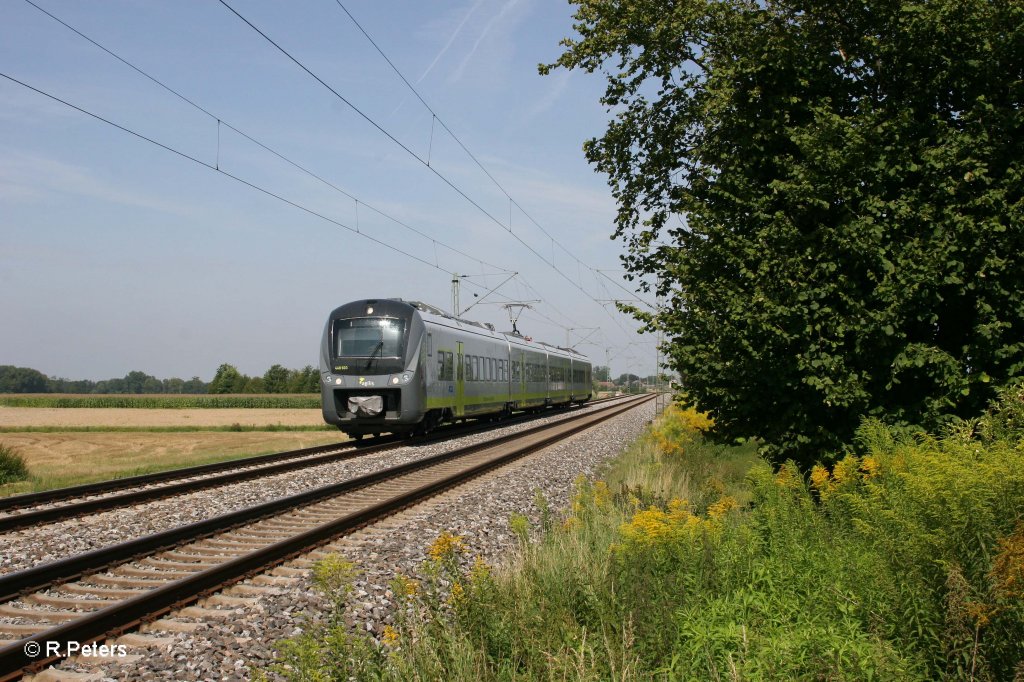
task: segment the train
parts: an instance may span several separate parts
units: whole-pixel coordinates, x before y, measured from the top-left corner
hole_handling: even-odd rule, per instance
[[[591,364],[587,357],[572,349],[537,342],[518,333],[496,331],[493,325],[459,318],[426,303],[392,298],[359,300],[337,307],[330,313],[323,332],[319,362],[321,377],[323,419],[354,439],[385,433],[404,435],[426,434],[445,422],[506,416],[517,411],[532,411],[587,402],[592,397]]]

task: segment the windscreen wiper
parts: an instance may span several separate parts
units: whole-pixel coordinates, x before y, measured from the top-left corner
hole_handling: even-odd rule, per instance
[[[366,365],[367,370],[371,365],[379,352],[381,352],[383,347],[384,342],[383,338],[375,347],[371,354]]]

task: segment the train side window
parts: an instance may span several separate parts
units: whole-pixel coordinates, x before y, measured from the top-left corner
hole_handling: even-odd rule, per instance
[[[454,380],[454,365],[453,360],[454,356],[452,352],[444,351],[439,351],[438,355],[439,365],[439,380],[446,381],[450,381]]]
[[[520,367],[519,361],[512,360],[512,380],[515,382],[519,382],[521,378]]]
[[[494,358],[488,358],[487,364],[488,366],[488,375],[487,380],[491,381],[497,380],[495,366],[496,362]]]
[[[432,358],[432,333],[427,332],[427,337],[426,344],[427,350],[427,356]]]

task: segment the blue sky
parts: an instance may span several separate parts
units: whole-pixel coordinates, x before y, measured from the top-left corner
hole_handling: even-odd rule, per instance
[[[57,377],[101,379],[140,369],[160,377],[211,377],[218,364],[230,361],[245,373],[260,374],[274,362],[295,368],[315,363],[322,324],[333,307],[358,298],[403,297],[451,309],[451,272],[465,273],[462,308],[507,278],[502,269],[521,273],[464,316],[509,328],[507,312],[493,302],[542,299],[520,317],[519,328],[534,338],[577,345],[600,365],[609,357],[614,372],[654,373],[654,338],[636,334],[637,323],[600,300],[629,298],[619,262],[620,242],[611,241],[615,206],[604,179],[584,161],[582,141],[602,133],[609,115],[597,101],[604,87],[600,76],[560,71],[541,78],[536,65],[557,58],[560,39],[571,33],[571,6],[558,0],[481,0],[417,2],[344,1],[344,5],[527,216],[494,184],[404,84],[334,0],[225,0],[235,9],[406,147],[402,148],[286,57],[217,0],[164,3],[141,0],[32,0],[38,5],[204,108],[207,114],[173,95],[22,0],[0,4],[0,71],[189,156],[192,162],[0,77],[0,364],[30,366]],[[330,183],[311,177],[237,133],[237,129]],[[227,173],[308,209],[302,210],[240,183]],[[409,255],[363,238],[364,233]],[[457,194],[447,179],[479,206]]]

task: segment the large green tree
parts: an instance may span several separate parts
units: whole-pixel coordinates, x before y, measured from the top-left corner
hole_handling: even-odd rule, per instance
[[[241,374],[234,366],[227,363],[224,363],[218,367],[214,377],[208,385],[208,393],[216,394],[242,393],[249,381],[249,377]]]
[[[50,392],[49,379],[36,369],[18,367],[7,365],[0,365],[0,393],[41,393]]]
[[[577,37],[563,42],[567,49],[554,65],[602,72],[608,80],[603,102],[614,116],[603,136],[585,143],[587,158],[608,177],[619,206],[616,235],[627,243],[626,267],[635,275],[655,279],[665,307],[640,319],[666,332],[668,363],[681,374],[688,396],[713,414],[720,436],[762,436],[776,455],[808,462],[849,441],[862,414],[935,429],[946,415],[976,415],[993,395],[992,387],[1021,374],[1024,367],[1024,129],[1024,4],[1018,0],[730,0],[575,0]]]
[[[278,364],[274,364],[264,373],[262,381],[262,388],[265,393],[285,393],[288,387],[289,377],[289,370]]]

